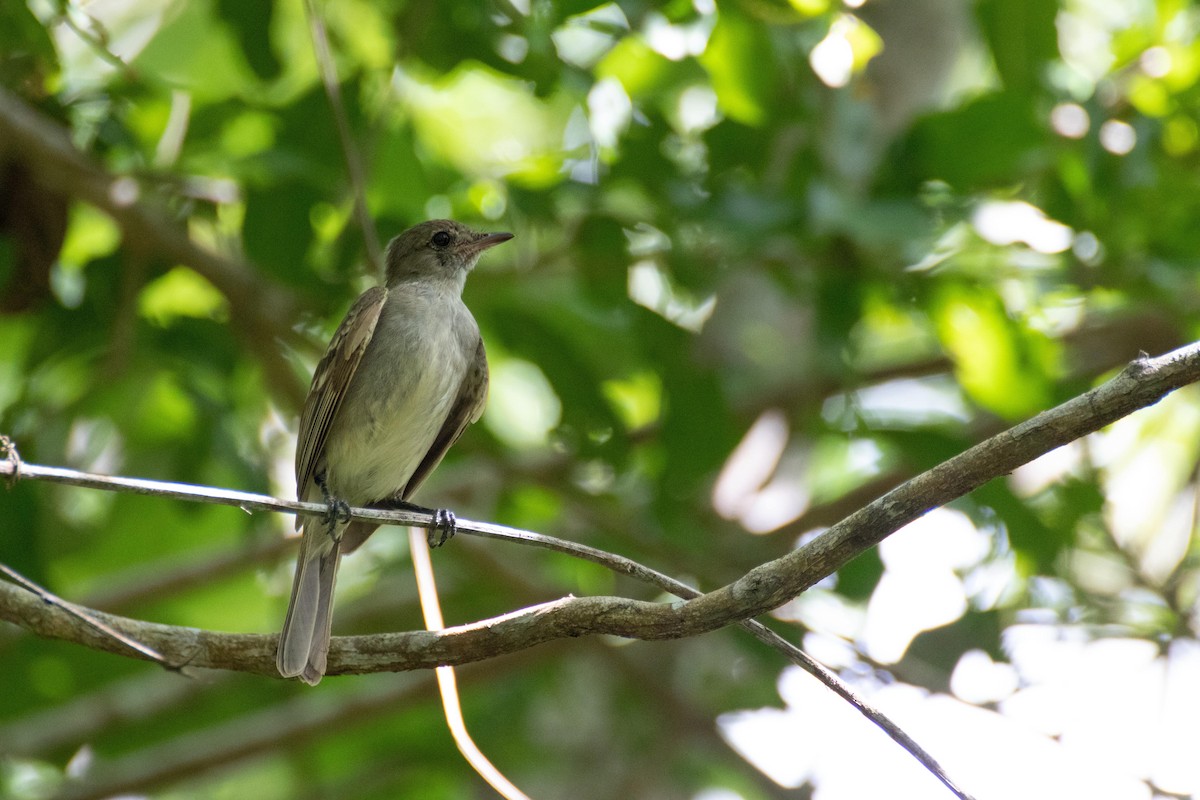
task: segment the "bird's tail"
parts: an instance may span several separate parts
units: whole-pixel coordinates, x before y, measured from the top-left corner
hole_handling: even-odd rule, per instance
[[[314,519],[305,523],[289,604],[277,650],[277,669],[283,677],[297,677],[311,685],[319,683],[325,672],[331,632],[332,604],[341,550],[340,537],[330,535],[329,527]]]

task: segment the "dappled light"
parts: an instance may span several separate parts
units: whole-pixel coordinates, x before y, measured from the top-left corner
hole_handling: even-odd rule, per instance
[[[533,798],[753,800],[787,796],[1147,799],[1200,795],[1200,546],[1200,390],[1167,370],[1195,356],[1180,349],[1200,333],[1200,11],[1185,2],[1094,0],[682,0],[678,2],[93,0],[85,3],[0,2],[0,438],[0,677],[17,690],[0,693],[0,796],[13,798],[232,797],[459,798],[489,793],[445,729],[433,667],[455,666],[457,744]],[[387,240],[427,218],[515,234],[466,276],[461,298],[480,328],[490,377],[488,404],[412,499],[457,514],[465,530],[431,555],[447,631],[426,631],[407,536],[390,523],[340,563],[328,677],[318,688],[279,680],[273,662],[296,555],[295,517],[296,477],[297,428],[312,375],[353,299],[378,284]],[[79,472],[210,488],[225,499],[95,489]],[[839,678],[941,763],[940,777],[900,735],[839,697]],[[153,633],[171,663],[120,642],[128,629]],[[455,341],[436,315],[412,316],[427,342]],[[368,402],[364,415],[386,439],[388,415]]]

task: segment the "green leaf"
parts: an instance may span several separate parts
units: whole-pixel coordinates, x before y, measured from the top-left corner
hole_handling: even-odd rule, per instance
[[[543,188],[562,181],[561,167],[564,157],[562,140],[572,105],[570,97],[558,95],[543,99],[535,96],[530,86],[478,63],[465,62],[447,76],[422,75],[417,70],[399,75],[401,94],[412,117],[423,147],[446,163],[471,176],[504,178],[532,188]]]
[[[167,21],[131,63],[139,72],[171,87],[188,91],[194,100],[212,102],[243,94],[254,83],[245,58],[228,29],[213,16],[213,10],[205,1],[177,4],[178,13]]]
[[[981,29],[991,50],[996,67],[1006,88],[1028,96],[1037,95],[1043,88],[1046,69],[1051,61],[1058,57],[1058,33],[1055,22],[1060,9],[1058,0],[981,0],[974,5]]]
[[[23,2],[8,2],[0,4],[0,85],[7,87],[17,87],[35,97],[40,97],[43,92],[43,83],[58,71],[58,58],[49,30],[31,11],[28,4]]]
[[[897,173],[910,188],[931,180],[941,180],[962,191],[1010,184],[1023,178],[1026,169],[1035,166],[1049,154],[1042,151],[1047,143],[1047,135],[1036,119],[1026,97],[1015,92],[998,92],[981,96],[957,108],[929,116],[918,122],[890,161]]]
[[[260,79],[268,80],[280,74],[281,66],[271,46],[271,30],[274,8],[274,2],[242,2],[238,0],[216,0],[218,12],[232,28],[249,65]]]
[[[1051,398],[1047,376],[1047,354],[1039,347],[1036,334],[1023,331],[1008,316],[999,300],[991,293],[948,287],[940,293],[934,312],[939,336],[955,363],[956,377],[975,402],[1003,417],[1014,420],[1029,416],[1049,406]]]
[[[143,287],[139,300],[139,313],[164,327],[177,317],[184,316],[221,319],[226,316],[228,309],[225,299],[210,283],[197,273],[185,267],[177,267]]]
[[[763,123],[774,100],[776,68],[773,63],[773,46],[763,27],[752,23],[735,12],[731,5],[722,9],[708,45],[699,59],[709,74],[712,86],[716,93],[720,110],[733,119],[754,127]]]

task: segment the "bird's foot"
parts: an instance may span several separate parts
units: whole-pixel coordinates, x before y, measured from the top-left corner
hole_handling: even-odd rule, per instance
[[[326,501],[328,505],[326,512],[323,519],[326,525],[331,527],[340,524],[346,524],[350,522],[351,518],[351,506],[345,501],[339,498],[333,497],[327,497]]]
[[[441,547],[455,535],[457,530],[455,515],[449,509],[440,508],[433,511],[433,524],[427,531],[427,542],[431,548]]]
[[[326,481],[326,475],[323,471],[317,474],[315,481],[322,492],[323,500],[327,505],[327,509],[323,519],[324,524],[331,528],[338,524],[347,524],[351,519],[350,505],[346,501],[332,495],[328,488]]]
[[[441,547],[457,533],[456,516],[449,509],[431,509],[402,500],[393,498],[371,504],[373,508],[392,510],[404,510],[427,514],[433,517],[432,525],[428,528],[427,541],[431,548]]]

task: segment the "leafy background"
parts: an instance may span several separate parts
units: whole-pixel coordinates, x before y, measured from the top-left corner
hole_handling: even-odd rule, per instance
[[[323,5],[350,126],[367,168],[366,202],[383,238],[427,217],[450,216],[518,237],[485,257],[465,291],[490,349],[494,384],[489,409],[422,492],[425,503],[618,551],[710,589],[733,579],[922,469],[1092,385],[1141,351],[1161,352],[1198,335],[1200,14],[1178,0],[976,0],[616,2],[341,0]],[[30,462],[291,495],[291,436],[311,367],[351,299],[370,283],[333,116],[320,84],[303,3],[217,0],[33,0],[0,5],[0,79],[113,174],[126,175],[199,244],[238,259],[263,303],[232,296],[85,203],[39,184],[40,162],[0,141],[0,425]],[[1196,715],[1196,391],[1190,390],[1033,464],[912,526],[778,612],[773,623],[895,716],[978,796],[1182,797],[1198,791]],[[183,679],[145,664],[32,637],[0,628],[0,714],[0,792],[13,797],[444,797],[489,796],[449,741],[429,675],[330,678],[317,689],[236,674]],[[467,719],[484,752],[533,797],[699,798],[854,797],[945,792],[901,752],[751,638],[732,630],[680,642],[563,641],[461,671]],[[287,518],[25,482],[1,495],[0,560],[72,601],[144,619],[228,631],[276,631],[293,568]],[[589,564],[464,536],[434,557],[449,624],[467,622],[568,593],[654,596]],[[360,633],[421,627],[403,535],[393,529],[343,565],[336,633]]]

